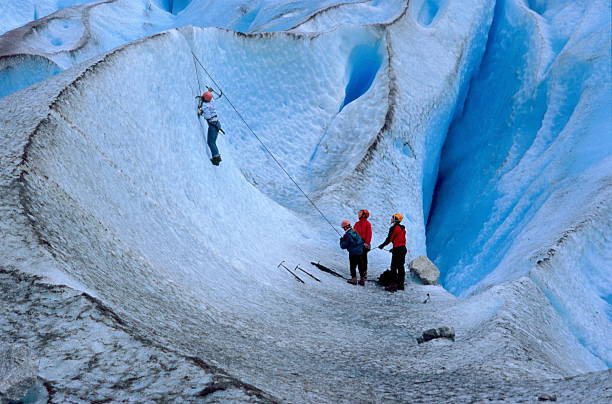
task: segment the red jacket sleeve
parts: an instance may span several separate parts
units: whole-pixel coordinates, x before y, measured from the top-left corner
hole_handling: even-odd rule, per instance
[[[368,220],[366,227],[366,232],[364,241],[368,244],[371,244],[372,236],[372,231],[371,224]]]

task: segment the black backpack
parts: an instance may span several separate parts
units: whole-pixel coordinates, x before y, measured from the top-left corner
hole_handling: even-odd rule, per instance
[[[396,283],[396,278],[394,274],[391,270],[385,270],[379,277],[378,281],[379,285],[384,286],[388,286]]]

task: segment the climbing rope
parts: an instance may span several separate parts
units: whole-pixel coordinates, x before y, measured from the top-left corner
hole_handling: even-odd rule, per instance
[[[197,68],[195,54],[194,56],[192,51],[192,55],[195,57],[193,58],[194,68],[196,73],[196,77],[198,84],[198,95],[202,94],[201,85],[198,73],[197,72]]]
[[[304,191],[296,181],[289,173],[253,130],[231,101],[227,95],[225,95],[226,100],[251,133],[259,142],[276,163],[293,183],[321,216],[339,236],[341,236],[340,232],[335,228],[331,222],[317,206],[314,202]],[[195,64],[196,61],[212,82],[220,91],[222,95],[223,93],[220,87],[194,53],[192,50],[191,53]],[[196,76],[198,79],[198,86],[201,86],[197,72],[197,65],[196,67]]]

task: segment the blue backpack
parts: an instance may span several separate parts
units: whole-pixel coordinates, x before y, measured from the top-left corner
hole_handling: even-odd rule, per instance
[[[364,241],[354,229],[350,229],[343,237],[340,242],[341,248],[348,250],[349,254],[354,255],[359,255],[363,254],[363,249]],[[345,238],[346,234],[348,237]]]

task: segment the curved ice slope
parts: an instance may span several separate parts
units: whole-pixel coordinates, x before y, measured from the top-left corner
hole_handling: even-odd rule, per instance
[[[612,331],[609,300],[612,288],[609,278],[612,265],[609,234],[612,214],[609,203],[612,179],[610,97],[611,57],[609,51],[610,28],[609,23],[610,4],[606,2],[529,2],[533,9],[518,1],[498,2],[486,52],[479,74],[475,77],[463,111],[453,125],[443,152],[438,189],[428,228],[428,250],[443,270],[443,284],[452,292],[463,295],[527,274],[535,280],[566,320],[578,339],[609,366],[612,362]]]

